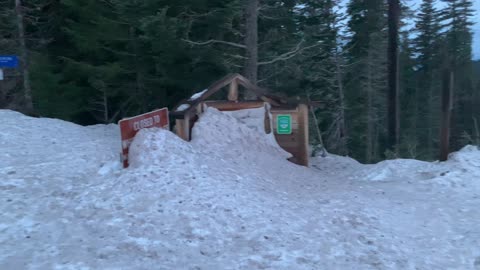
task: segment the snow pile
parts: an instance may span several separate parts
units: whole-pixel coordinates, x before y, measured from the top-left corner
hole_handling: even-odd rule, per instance
[[[371,165],[364,165],[364,169],[360,170],[358,174],[355,176],[357,179],[374,181],[388,181],[393,179],[402,180],[411,180],[417,178],[419,175],[427,173],[432,169],[433,164],[426,162],[416,160],[406,159],[398,159],[394,160],[387,160]]]
[[[18,113],[6,110],[0,110],[0,190],[0,269],[53,269],[61,267],[63,258],[80,262],[70,266],[76,269],[81,268],[80,260],[75,260],[75,253],[82,250],[81,246],[87,245],[82,238],[89,232],[83,225],[82,219],[75,210],[79,194],[91,189],[103,181],[99,172],[104,172],[106,168],[120,168],[118,154],[120,150],[120,136],[116,125],[100,125],[84,127],[56,119],[40,118],[31,118]],[[58,258],[53,260],[48,258]]]
[[[132,142],[129,149],[129,162],[131,167],[134,168],[153,165],[160,166],[169,163],[184,164],[191,161],[197,155],[192,146],[171,132],[164,129],[156,128],[150,128],[148,129],[144,129],[139,131]]]
[[[463,149],[458,152],[452,153],[449,157],[448,162],[455,166],[472,173],[476,173],[476,174],[480,173],[480,147],[476,146],[469,145],[464,147]]]
[[[184,165],[188,163],[191,167],[202,166],[207,158],[232,162],[238,165],[238,162],[244,162],[246,166],[255,166],[266,160],[286,161],[291,155],[279,146],[272,134],[265,134],[263,119],[265,112],[263,108],[250,110],[241,114],[223,113],[213,108],[207,108],[195,125],[192,134],[192,142],[186,142],[171,132],[163,129],[154,128],[141,130],[135,137],[130,147],[129,154],[130,165],[134,168],[149,166],[163,166],[167,164]],[[240,122],[246,116],[252,116],[248,126]]]
[[[26,116],[20,113],[8,110],[0,110],[1,127],[0,132],[0,149],[6,149],[0,152],[0,167],[11,166],[15,166],[19,164],[26,164],[26,166],[32,166],[38,162],[43,165],[37,166],[49,166],[58,161],[60,157],[64,157],[63,163],[67,163],[73,160],[78,163],[88,163],[103,166],[104,160],[118,159],[118,144],[112,138],[116,139],[120,137],[116,125],[97,125],[85,127],[68,122],[56,119],[42,118],[34,118]],[[95,152],[97,148],[106,150]],[[55,152],[50,150],[55,148]],[[71,164],[68,166],[75,166]]]
[[[467,146],[458,152],[451,154],[447,162],[426,162],[409,159],[386,160],[372,165],[364,165],[360,167],[357,174],[351,179],[374,181],[417,181],[421,180],[429,184],[437,184],[451,186],[464,186],[474,184],[480,184],[477,179],[480,179],[480,150],[475,146]]]
[[[472,146],[470,145],[457,152],[451,154],[448,161],[437,164],[439,168],[431,179],[432,184],[444,185],[450,187],[460,187],[465,188],[480,187],[480,149],[476,146]]]
[[[195,125],[192,134],[192,144],[204,150],[206,153],[214,155],[220,154],[223,158],[248,161],[253,162],[257,160],[273,159],[284,160],[292,156],[291,154],[285,151],[279,146],[274,137],[273,133],[265,134],[264,127],[264,120],[265,112],[264,108],[247,110],[239,112],[224,113],[208,106],[199,120]],[[246,119],[251,119],[247,124]]]
[[[337,174],[340,172],[348,172],[354,169],[359,169],[362,165],[357,161],[351,158],[332,154],[328,154],[324,157],[320,156],[310,157],[310,166],[324,173],[329,174]]]

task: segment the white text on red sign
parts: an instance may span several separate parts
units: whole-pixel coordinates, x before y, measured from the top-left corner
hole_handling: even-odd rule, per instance
[[[137,131],[141,129],[151,127],[155,125],[156,124],[160,123],[160,116],[158,115],[154,115],[156,116],[151,117],[138,121],[134,122],[133,125],[134,130]]]

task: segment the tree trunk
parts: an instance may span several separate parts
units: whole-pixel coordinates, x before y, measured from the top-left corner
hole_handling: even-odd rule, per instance
[[[454,80],[454,76],[453,71],[448,68],[444,72],[443,76],[442,95],[442,107],[441,123],[440,146],[440,161],[445,161],[448,159],[449,151],[450,129],[453,93]]]
[[[23,13],[21,0],[15,0],[15,9],[17,21],[18,36],[19,40],[19,45],[21,66],[21,70],[23,82],[24,96],[25,108],[28,113],[33,113],[34,108],[33,107],[33,103],[32,98],[29,72],[29,68],[28,53],[26,44],[24,24],[24,17]]]
[[[428,157],[430,158],[434,157],[433,144],[433,136],[434,138],[433,129],[433,114],[434,110],[432,109],[433,99],[434,98],[433,91],[433,87],[432,83],[434,79],[433,76],[433,72],[430,72],[430,79],[428,83],[428,97],[425,103],[426,108],[427,112],[426,116],[427,118],[426,127],[427,125],[427,149]]]
[[[140,107],[143,113],[147,111],[145,88],[144,78],[141,70],[139,58],[139,52],[140,54],[135,28],[131,26],[129,30],[130,33],[131,45],[133,48],[134,59],[133,59],[135,67],[135,87]]]
[[[245,9],[246,25],[246,34],[245,38],[246,54],[246,60],[244,70],[244,74],[246,78],[250,80],[253,84],[257,84],[258,64],[258,16],[259,0],[247,0]]]
[[[474,141],[473,139],[474,144],[480,147],[480,131],[477,119],[476,117],[473,117],[474,129]]]
[[[318,139],[320,144],[320,149],[318,149],[317,145],[316,144],[314,150],[312,153],[312,157],[314,157],[317,150],[321,150],[321,156],[324,157],[327,155],[327,151],[326,151],[322,136],[318,119],[315,113],[315,110],[313,106],[309,106],[310,108],[310,113],[312,114],[315,130],[317,134]],[[310,98],[310,94],[308,90],[305,91],[308,103],[312,102],[311,101]]]
[[[110,119],[109,116],[109,108],[107,92],[106,88],[104,88],[102,92],[103,92],[103,98],[104,122],[105,124],[109,124]]]
[[[388,17],[388,27],[389,31],[388,44],[388,89],[387,101],[388,107],[388,148],[395,151],[396,147],[399,143],[399,111],[398,107],[399,103],[398,84],[399,86],[398,61],[398,33],[400,9],[399,0],[389,0]]]
[[[369,51],[367,61],[367,120],[366,151],[366,162],[369,163],[373,161],[374,142],[375,132],[374,127],[375,129],[375,124],[376,120],[375,119],[373,99],[373,91],[372,78],[373,74],[372,73],[371,53]]]
[[[338,55],[338,52],[335,52],[336,73],[336,77],[338,86],[339,104],[339,112],[338,110],[339,116],[339,123],[338,125],[339,129],[339,133],[341,144],[341,146],[340,146],[342,154],[347,155],[348,155],[348,148],[346,142],[347,138],[347,134],[345,120],[345,101],[343,85],[343,78]]]

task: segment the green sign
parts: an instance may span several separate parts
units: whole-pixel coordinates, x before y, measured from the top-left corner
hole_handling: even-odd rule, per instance
[[[287,135],[292,133],[292,119],[291,115],[278,115],[277,118],[277,134],[283,134]]]

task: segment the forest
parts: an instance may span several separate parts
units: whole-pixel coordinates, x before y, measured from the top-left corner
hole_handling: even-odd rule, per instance
[[[473,60],[474,0],[423,0],[414,5],[412,1],[386,0],[95,0],[0,0],[0,55],[17,55],[21,61],[18,68],[4,69],[4,80],[0,82],[0,108],[20,111],[31,115],[58,118],[84,125],[103,123],[116,123],[119,119],[163,107],[173,108],[178,102],[230,73],[240,73],[256,84],[270,90],[273,94],[318,101],[323,105],[312,110],[319,122],[312,123],[311,143],[332,153],[351,156],[365,163],[372,163],[388,158],[412,158],[436,161],[441,153],[457,150],[467,144],[480,145],[480,62]],[[318,126],[321,136],[314,134]]]

